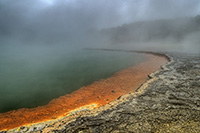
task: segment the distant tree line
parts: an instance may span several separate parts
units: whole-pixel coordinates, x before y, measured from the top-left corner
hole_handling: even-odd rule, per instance
[[[121,26],[108,29],[101,30],[101,34],[105,36],[108,36],[112,43],[117,43],[136,42],[159,41],[168,40],[173,40],[178,42],[180,41],[190,34],[199,34],[200,36],[200,15],[199,15],[195,17],[182,18],[170,19],[166,19],[150,21],[140,21],[128,24],[125,24]]]

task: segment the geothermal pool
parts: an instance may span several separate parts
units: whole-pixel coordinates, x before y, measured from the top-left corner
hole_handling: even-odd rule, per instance
[[[51,46],[1,46],[0,51],[0,113],[21,108],[30,108],[45,105],[53,99],[63,95],[71,93],[76,90],[83,86],[86,86],[93,83],[95,81],[106,78],[118,71],[129,67],[137,64],[145,60],[144,55],[135,53],[120,52],[112,51],[100,51],[84,50],[76,48],[59,47]]]

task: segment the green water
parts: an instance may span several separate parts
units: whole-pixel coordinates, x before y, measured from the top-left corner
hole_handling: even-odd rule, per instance
[[[25,108],[29,108],[47,104],[51,100],[58,97],[74,91],[78,89],[82,86],[88,85],[98,80],[109,77],[113,74],[118,71],[134,65],[144,60],[144,58],[141,54],[121,52],[103,51],[91,51],[78,49],[74,49],[50,47],[39,47],[27,46],[25,47],[6,47],[0,49],[0,112],[6,112],[12,110],[27,107]]]

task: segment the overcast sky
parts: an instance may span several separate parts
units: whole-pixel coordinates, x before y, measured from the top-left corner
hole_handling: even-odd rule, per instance
[[[5,23],[8,21],[16,22],[21,21],[25,22],[34,21],[46,21],[46,23],[57,21],[62,24],[66,23],[72,25],[78,24],[82,26],[90,25],[92,27],[102,28],[115,26],[134,21],[143,20],[178,17],[193,16],[200,14],[200,0],[0,0],[0,21],[6,20],[3,22]]]
[[[30,43],[38,44],[42,43],[43,44],[65,44],[69,45],[80,44],[84,44],[83,41],[87,41],[91,39],[96,38],[95,33],[96,29],[103,29],[118,26],[136,21],[162,19],[175,18],[195,16],[200,14],[200,0],[0,0],[0,40],[1,44],[7,44],[3,41],[13,41],[13,43],[20,42],[26,42],[23,44],[32,44]],[[101,43],[101,42],[97,40],[93,41]],[[85,44],[90,44],[90,42],[85,42]]]

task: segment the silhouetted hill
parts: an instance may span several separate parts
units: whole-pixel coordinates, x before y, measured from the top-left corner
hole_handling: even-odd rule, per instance
[[[189,37],[194,35],[196,36],[200,35],[200,15],[199,15],[195,17],[182,18],[170,19],[166,19],[151,21],[141,21],[128,24],[125,24],[121,26],[102,30],[101,33],[102,34],[110,39],[112,43],[120,43],[139,42],[166,41],[171,40],[177,42],[184,40]],[[195,37],[195,39],[199,39],[198,42],[200,42],[200,38]]]

